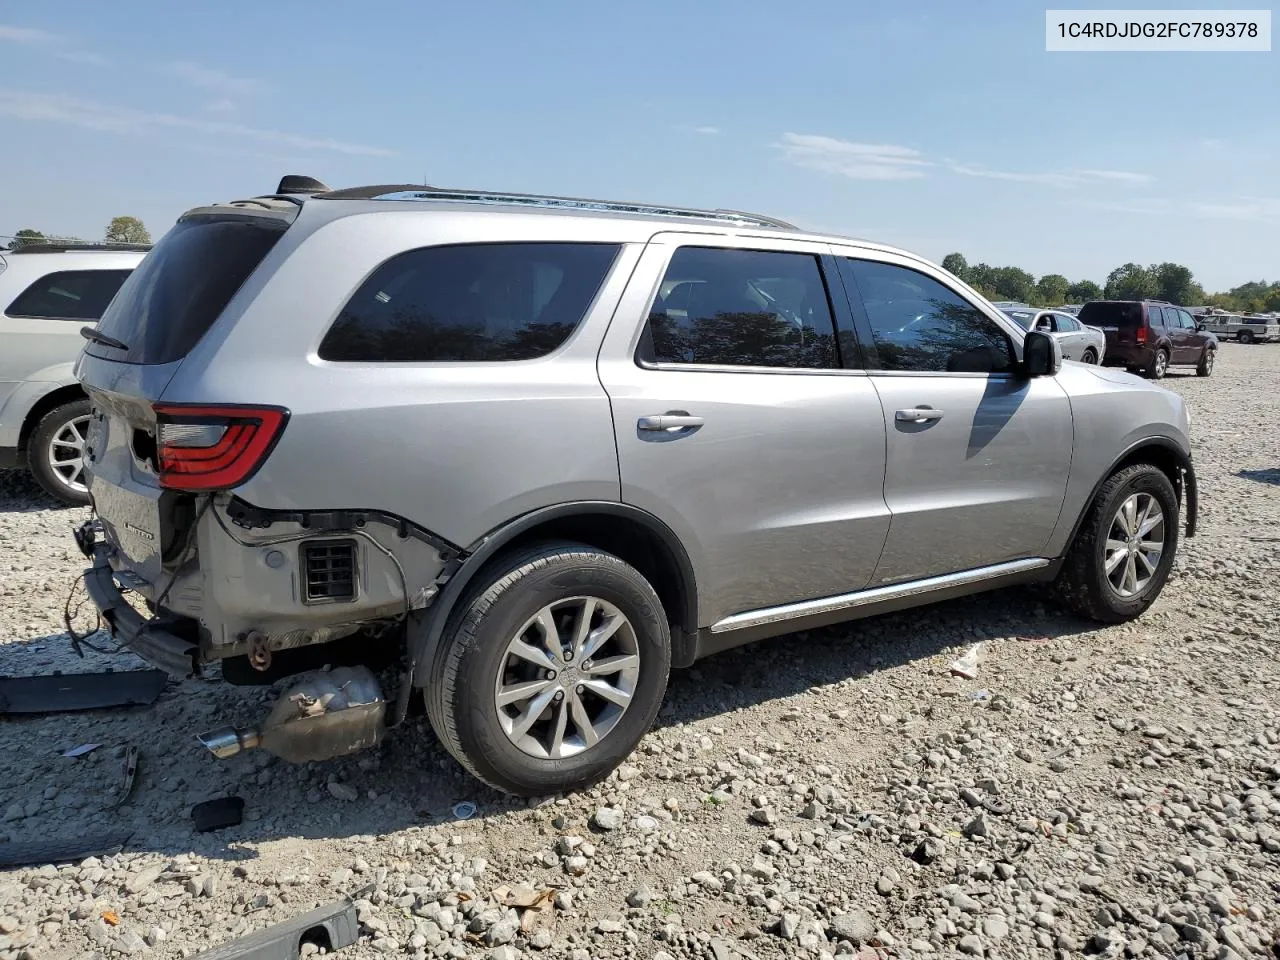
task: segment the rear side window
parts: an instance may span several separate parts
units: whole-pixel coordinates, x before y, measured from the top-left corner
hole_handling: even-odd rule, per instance
[[[96,322],[129,276],[131,270],[110,270],[61,271],[45,275],[34,282],[16,298],[6,311],[9,316],[18,317]]]
[[[1142,305],[1137,303],[1095,301],[1087,304],[1082,308],[1079,317],[1081,323],[1105,329],[1120,329],[1133,330],[1143,325]]]
[[[578,327],[598,292],[618,252],[618,245],[583,243],[512,243],[430,247],[405,252],[385,262],[365,281],[343,309],[320,345],[319,356],[323,360],[355,362],[472,362],[525,360],[544,356],[561,346]]]
[[[182,359],[208,330],[238,290],[281,237],[287,224],[265,218],[225,219],[199,218],[180,222],[161,239],[124,284],[101,320],[99,331],[128,345],[127,352],[91,341],[85,351],[108,359],[139,364],[163,364]]]
[[[653,303],[637,356],[641,361],[671,364],[830,369],[838,366],[834,323],[817,258],[808,254],[681,246],[673,255]]]
[[[1159,326],[1163,327],[1165,324],[1165,313],[1162,307],[1148,305],[1148,321],[1151,326]]]

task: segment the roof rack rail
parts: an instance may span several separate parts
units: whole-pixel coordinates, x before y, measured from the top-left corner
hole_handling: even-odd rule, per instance
[[[358,194],[368,199],[402,201],[417,200],[488,205],[510,205],[645,215],[649,216],[706,220],[779,229],[796,230],[794,225],[772,217],[735,210],[709,210],[668,205],[597,200],[593,199],[478,190],[456,190],[431,187],[410,187],[369,195],[363,190],[343,190],[320,196],[333,199],[350,198]]]
[[[146,252],[152,248],[152,244],[130,243],[90,242],[80,243],[60,241],[28,240],[24,239],[22,245],[15,249],[2,250],[6,253],[12,254],[23,253],[56,253],[76,251]]]

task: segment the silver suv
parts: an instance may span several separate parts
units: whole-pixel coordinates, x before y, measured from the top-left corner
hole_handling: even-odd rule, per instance
[[[45,491],[65,503],[84,506],[89,500],[83,468],[84,431],[90,412],[88,400],[74,376],[73,367],[84,341],[79,333],[83,324],[94,323],[146,251],[146,246],[65,244],[47,243],[0,251],[0,470],[27,466]]]
[[[110,307],[77,367],[95,407],[89,455],[95,519],[79,532],[88,589],[119,641],[179,676],[220,661],[223,678],[242,684],[331,665],[286,693],[265,723],[205,735],[218,756],[261,745],[293,760],[320,759],[369,745],[404,718],[416,689],[443,744],[476,776],[501,790],[537,796],[586,786],[617,766],[655,720],[671,668],[745,642],[1013,584],[1047,581],[1082,616],[1113,623],[1140,615],[1159,595],[1173,563],[1183,504],[1190,536],[1197,507],[1185,405],[1176,394],[1123,372],[1063,361],[1051,336],[1023,330],[958,279],[906,251],[800,231],[776,219],[743,213],[398,186],[331,191],[313,180],[287,178],[275,195],[189,211],[156,247]],[[371,669],[389,646],[388,701]]]

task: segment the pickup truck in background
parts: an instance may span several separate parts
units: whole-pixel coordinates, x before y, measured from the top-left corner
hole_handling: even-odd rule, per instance
[[[1242,315],[1222,313],[1210,313],[1197,316],[1197,323],[1202,329],[1215,333],[1220,339],[1233,340],[1241,343],[1272,342],[1280,341],[1280,318],[1256,315]]]

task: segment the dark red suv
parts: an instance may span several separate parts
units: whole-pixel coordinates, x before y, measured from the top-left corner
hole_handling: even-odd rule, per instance
[[[1091,301],[1083,306],[1078,317],[1080,322],[1103,330],[1106,337],[1105,364],[1126,367],[1155,379],[1163,378],[1171,365],[1195,366],[1198,376],[1208,376],[1212,373],[1219,341],[1213,333],[1202,330],[1185,308],[1162,301]]]

